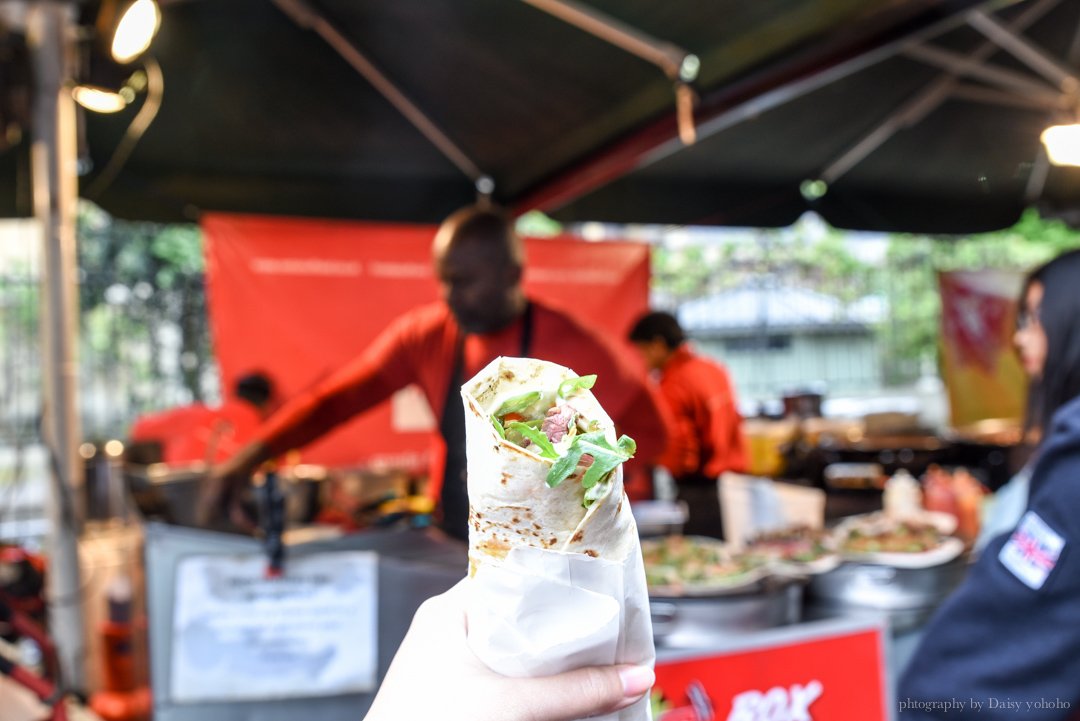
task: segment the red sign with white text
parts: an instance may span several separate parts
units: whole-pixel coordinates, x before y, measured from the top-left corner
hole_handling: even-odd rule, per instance
[[[888,719],[884,661],[883,628],[876,627],[828,634],[745,650],[730,651],[674,661],[657,662],[654,693],[661,692],[664,710],[654,721],[884,721]]]
[[[390,322],[413,307],[437,300],[439,289],[432,270],[431,244],[436,228],[430,226],[219,214],[206,214],[202,222],[206,245],[208,297],[213,340],[225,388],[246,371],[262,370],[270,374],[284,399],[312,385],[363,351]],[[627,242],[590,243],[569,236],[549,239],[526,239],[525,287],[530,296],[563,308],[601,332],[620,340],[648,304],[649,246]],[[304,450],[302,461],[340,467],[379,465],[420,471],[427,470],[434,421],[421,394],[405,392],[348,423]]]

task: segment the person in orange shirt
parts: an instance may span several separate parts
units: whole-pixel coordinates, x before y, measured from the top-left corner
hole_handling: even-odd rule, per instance
[[[723,537],[717,480],[724,471],[745,472],[748,466],[748,452],[734,389],[727,370],[719,363],[694,353],[687,344],[683,330],[674,316],[664,312],[651,312],[641,317],[630,331],[629,338],[641,354],[647,366],[658,374],[661,394],[666,401],[674,424],[669,442],[658,463],[669,470],[675,480],[679,498],[689,506],[689,518],[683,529],[685,534]]]
[[[150,459],[170,465],[201,462],[210,463],[223,461],[235,453],[253,438],[260,425],[274,407],[274,388],[271,379],[261,372],[251,372],[237,378],[230,395],[217,408],[197,403],[142,416],[133,423],[127,435],[131,446],[154,446]]]

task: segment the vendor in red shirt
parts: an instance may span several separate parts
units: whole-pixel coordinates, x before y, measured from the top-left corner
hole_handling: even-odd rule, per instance
[[[451,215],[438,230],[433,247],[434,268],[440,281],[443,300],[408,312],[386,328],[364,353],[311,390],[291,399],[258,433],[257,439],[212,473],[199,510],[207,523],[228,503],[230,491],[242,486],[261,463],[311,442],[356,415],[375,406],[411,382],[420,386],[438,419],[446,450],[443,474],[433,474],[431,491],[439,500],[441,528],[457,538],[467,538],[468,502],[466,484],[464,413],[459,386],[498,356],[534,357],[564,365],[581,374],[598,374],[594,393],[616,423],[617,429],[637,440],[637,457],[626,467],[629,480],[637,473],[639,494],[649,493],[646,468],[663,450],[668,436],[661,398],[649,385],[643,368],[609,340],[556,309],[528,298],[523,291],[524,248],[508,215],[489,207],[467,207]],[[633,491],[635,482],[628,480],[628,491]]]
[[[628,336],[641,354],[649,368],[658,373],[660,389],[673,419],[672,436],[658,464],[670,471],[675,480],[679,499],[688,503],[689,518],[683,530],[687,534],[723,538],[717,480],[724,471],[745,472],[748,466],[747,445],[741,429],[741,421],[734,389],[727,371],[721,364],[692,352],[685,340],[685,335],[676,318],[669,313],[653,312],[640,317]]]

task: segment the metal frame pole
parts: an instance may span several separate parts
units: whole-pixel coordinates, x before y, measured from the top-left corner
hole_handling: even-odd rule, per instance
[[[672,43],[655,38],[595,9],[572,0],[522,0],[534,7],[657,66],[671,79],[683,82],[692,82],[698,75],[700,64],[698,58],[686,50]]]
[[[796,77],[787,77],[789,70],[785,68],[769,77],[739,86],[719,88],[705,95],[696,114],[698,142],[898,54],[912,46],[923,43],[956,28],[965,22],[964,14],[958,12],[866,50],[858,48],[822,63],[818,62],[801,67]],[[678,128],[664,118],[638,129],[622,141],[597,153],[540,185],[515,205],[515,213],[535,209],[551,212],[629,173],[649,166],[686,149],[677,134]],[[993,8],[1012,3],[1017,0],[983,0],[974,4]]]
[[[1037,46],[1027,40],[983,11],[973,11],[967,15],[968,24],[983,34],[990,40],[1008,52],[1063,91],[1076,93],[1080,82],[1072,69],[1064,65]]]
[[[490,195],[494,189],[494,181],[430,118],[377,67],[360,50],[355,44],[341,33],[336,26],[304,0],[273,0],[274,4],[298,26],[314,31],[359,73],[450,161],[465,175],[472,180],[481,195]]]
[[[981,93],[980,97],[985,100],[993,90],[989,88],[981,91],[976,87],[960,87],[959,82],[960,76],[970,69],[992,70],[985,63],[997,47],[992,42],[985,42],[967,55],[947,55],[950,63],[943,65],[948,72],[930,83],[870,132],[826,167],[819,175],[828,185],[838,180],[902,129],[914,125],[939,107],[946,100],[966,92],[970,99]],[[1025,101],[1029,103],[1059,104],[1061,98],[1059,94],[1019,74],[1003,72],[1004,79],[992,72],[982,76],[984,80],[1011,88],[1014,93],[1004,96],[1012,99],[1014,104]],[[1059,0],[1044,0],[1031,6],[1008,27],[1014,33],[1022,32],[1033,23],[1059,4]],[[924,55],[931,50],[924,46],[916,46],[904,52],[918,60],[920,47]]]
[[[64,689],[81,689],[84,682],[83,653],[84,636],[78,547],[79,503],[82,475],[77,453],[80,434],[76,400],[77,378],[77,268],[75,240],[75,216],[77,197],[75,104],[66,88],[72,65],[73,6],[69,3],[45,1],[28,4],[27,35],[34,71],[32,167],[34,209],[42,233],[41,322],[44,399],[43,437],[51,460],[51,479],[48,508],[50,523],[48,585],[50,631],[57,646]]]

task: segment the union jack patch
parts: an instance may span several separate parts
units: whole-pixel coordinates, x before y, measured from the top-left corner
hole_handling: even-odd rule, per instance
[[[1048,525],[1033,511],[1027,511],[1007,543],[1000,552],[998,558],[1004,566],[1022,582],[1031,588],[1037,590],[1043,586],[1058,560],[1066,541]]]

